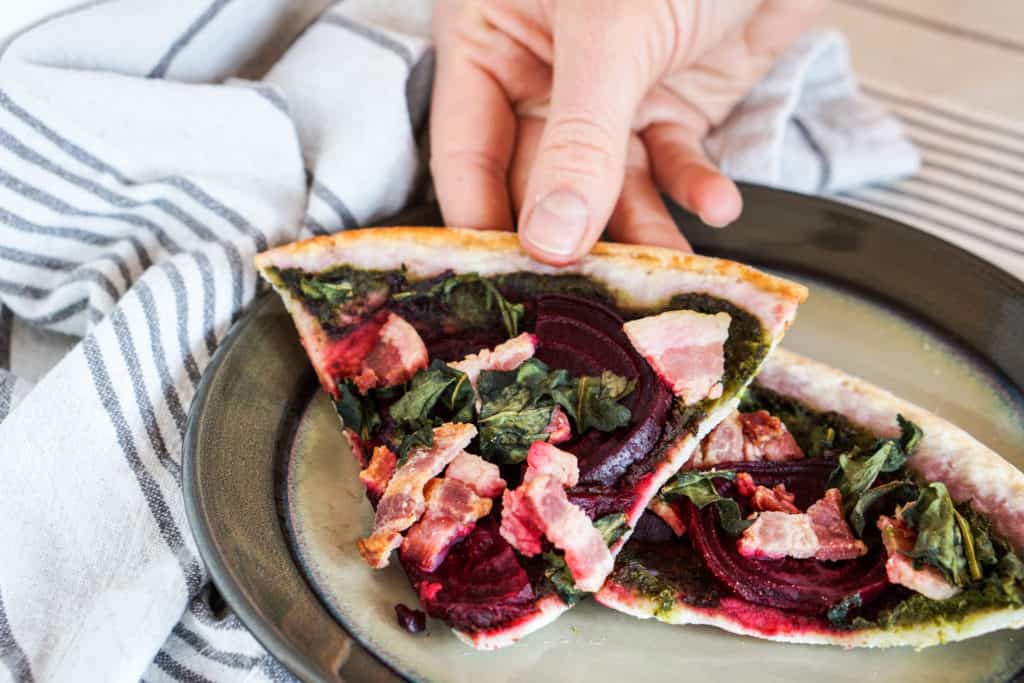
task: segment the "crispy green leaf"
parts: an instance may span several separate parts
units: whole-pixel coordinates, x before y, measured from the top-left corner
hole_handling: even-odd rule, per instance
[[[687,497],[694,505],[701,509],[712,503],[717,504],[720,521],[724,530],[732,536],[738,536],[753,523],[742,518],[740,509],[735,500],[720,495],[712,482],[715,477],[734,481],[736,474],[731,471],[702,471],[690,470],[680,472],[661,489],[660,495],[664,497],[678,495]]]
[[[544,572],[546,577],[552,584],[564,601],[571,606],[575,604],[584,597],[585,592],[578,589],[570,571],[566,564],[563,556],[550,550],[542,555],[547,565]]]
[[[905,419],[901,414],[897,414],[897,421],[901,430],[900,445],[905,454],[911,454],[923,437],[923,432],[917,424]]]
[[[628,519],[626,513],[620,512],[611,514],[601,517],[593,522],[594,527],[600,532],[606,544],[610,546],[622,537],[628,529],[627,523]]]
[[[336,409],[345,426],[353,430],[363,439],[369,439],[378,428],[381,422],[380,417],[371,398],[361,395],[351,381],[347,380],[337,383],[338,397],[334,401]]]
[[[855,593],[846,597],[831,607],[827,613],[827,617],[831,625],[836,628],[843,630],[851,628],[851,612],[854,612],[862,606],[862,599],[860,593]]]
[[[405,422],[419,420],[434,416],[445,417],[446,421],[467,422],[472,420],[475,397],[465,374],[439,360],[434,360],[429,367],[419,372],[413,377],[409,390],[390,407],[390,415],[397,422]]]
[[[903,513],[904,521],[917,532],[914,549],[906,554],[914,560],[915,567],[929,565],[939,569],[952,584],[962,586],[969,582],[969,573],[964,551],[961,532],[956,520],[956,510],[944,484],[940,482],[933,482],[922,490],[915,504]]]
[[[875,522],[880,515],[889,514],[898,506],[916,499],[918,495],[918,487],[910,481],[897,480],[867,490],[856,502],[849,514],[849,520],[852,528],[859,538],[864,538],[866,534],[873,539],[878,535]]]
[[[316,301],[323,301],[333,305],[341,304],[353,297],[354,289],[352,283],[345,281],[331,282],[309,277],[302,277],[299,282],[300,292],[309,299]]]
[[[841,492],[845,510],[848,514],[856,507],[861,496],[871,489],[881,472],[896,472],[905,465],[908,454],[920,441],[922,432],[915,424],[898,415],[897,419],[901,429],[901,437],[897,439],[882,439],[877,442],[872,453],[864,458],[856,448],[839,456],[839,465],[830,477],[827,487],[837,487]]]
[[[554,398],[573,420],[579,433],[594,428],[604,432],[609,432],[629,424],[631,417],[630,409],[618,403],[635,389],[636,381],[619,376],[609,371],[604,371],[600,377],[586,376],[575,378],[572,383],[559,386],[553,390]]]

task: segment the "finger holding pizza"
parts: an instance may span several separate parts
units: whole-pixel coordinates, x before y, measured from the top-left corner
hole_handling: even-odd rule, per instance
[[[434,30],[438,59],[431,119],[431,168],[446,224],[518,231],[523,248],[535,258],[557,266],[575,262],[587,253],[606,228],[615,240],[690,250],[658,196],[663,191],[710,226],[723,227],[737,218],[743,205],[735,184],[713,166],[702,150],[702,140],[711,128],[720,123],[817,16],[824,3],[819,0],[779,0],[720,3],[673,0],[639,3],[601,1],[445,0],[435,7]]]

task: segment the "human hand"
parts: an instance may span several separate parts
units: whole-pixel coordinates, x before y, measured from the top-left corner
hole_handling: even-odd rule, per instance
[[[534,258],[557,266],[573,262],[587,253],[606,227],[613,240],[690,249],[660,201],[659,188],[711,226],[724,226],[738,217],[742,206],[738,189],[703,155],[702,140],[770,69],[777,55],[791,45],[814,20],[824,3],[818,0],[438,0],[433,14],[437,64],[431,114],[431,169],[446,224],[491,229],[512,229],[516,210],[521,244]]]

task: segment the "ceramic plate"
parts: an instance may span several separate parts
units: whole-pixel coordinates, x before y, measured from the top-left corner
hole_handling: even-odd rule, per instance
[[[819,646],[785,645],[736,636],[707,627],[677,627],[637,620],[587,602],[509,649],[479,653],[458,642],[441,622],[428,619],[428,633],[412,636],[396,625],[394,604],[416,605],[416,598],[398,566],[372,572],[360,559],[353,542],[369,528],[373,513],[358,483],[356,463],[344,446],[332,405],[318,390],[290,320],[274,295],[259,300],[217,352],[193,405],[185,447],[186,507],[202,554],[223,596],[258,639],[301,678],[310,680],[527,681],[656,681],[678,676],[796,683],[805,680],[862,681],[939,679],[1007,681],[1024,667],[1024,633],[1007,631],[922,652],[907,649],[846,651]],[[812,291],[784,345],[864,377],[960,425],[1015,464],[1024,467],[1024,360],[1017,349],[1024,336],[1024,283],[957,248],[890,220],[824,200],[746,185],[744,218],[724,232],[701,227],[680,211],[675,215],[698,251],[747,262],[808,284]],[[394,224],[439,224],[437,209],[426,207],[394,220]]]

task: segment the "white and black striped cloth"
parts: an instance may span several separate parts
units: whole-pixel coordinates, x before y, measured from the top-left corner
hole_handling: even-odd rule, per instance
[[[291,678],[212,596],[182,510],[180,447],[188,407],[210,355],[259,289],[251,258],[266,246],[371,222],[402,207],[423,178],[416,137],[426,111],[432,67],[428,40],[429,0],[350,0],[327,8],[281,0],[126,1],[95,4],[40,25],[16,40],[0,60],[0,368],[7,366],[11,319],[83,338],[34,388],[0,371],[0,681],[281,680]],[[972,126],[975,119],[878,88],[884,103],[904,114],[925,154],[924,180],[856,192],[855,200],[890,207],[935,229],[997,258],[1016,248],[1010,232],[1024,178],[1020,152],[1005,152],[1023,139],[1009,127]],[[890,177],[906,159],[890,152],[903,142],[883,112],[861,101],[848,74],[811,71],[822,78],[789,78],[789,89],[766,84],[773,135],[744,138],[761,147],[765,168],[782,171],[756,180],[834,190],[849,188],[828,169],[849,168],[843,139],[858,146],[859,183]],[[877,113],[878,119],[846,117],[846,134],[830,136],[826,114],[842,103]],[[753,160],[722,131],[716,139]],[[812,40],[794,60],[818,55]],[[879,154],[863,154],[876,131]],[[952,147],[954,152],[932,155],[928,146]],[[957,199],[942,199],[942,182]],[[734,121],[750,123],[741,109]]]

